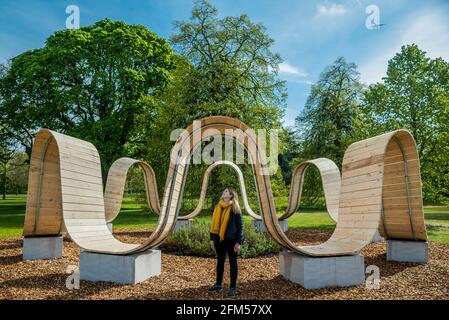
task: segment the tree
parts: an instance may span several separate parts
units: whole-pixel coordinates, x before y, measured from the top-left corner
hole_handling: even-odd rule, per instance
[[[6,199],[8,176],[8,163],[12,160],[14,153],[13,145],[12,140],[8,137],[7,128],[5,122],[5,118],[3,114],[0,119],[0,154],[1,174],[0,172],[1,181],[2,199],[4,200]],[[5,76],[7,71],[7,67],[0,63],[0,82]],[[0,108],[3,104],[3,98],[0,94]]]
[[[343,57],[339,57],[333,64],[325,68],[316,84],[312,86],[310,94],[307,99],[304,110],[301,115],[296,118],[296,128],[302,152],[293,164],[318,157],[326,157],[332,159],[340,168],[344,153],[349,144],[357,139],[362,122],[358,105],[361,99],[363,87],[360,82],[357,67],[354,63],[348,63]],[[321,190],[319,176],[316,171],[306,176],[304,192],[305,202],[309,204],[316,204],[322,194],[316,190]]]
[[[106,19],[89,26],[74,30],[58,31],[48,38],[44,48],[28,51],[12,59],[11,67],[0,83],[0,92],[4,100],[0,110],[10,134],[25,147],[29,155],[34,135],[42,126],[69,134],[91,142],[99,149],[104,173],[116,158],[137,152],[144,142],[136,130],[137,120],[144,115],[147,120],[151,118],[154,107],[154,95],[165,86],[169,79],[173,65],[171,49],[167,42],[143,26],[137,25],[128,25],[123,22],[114,22]]]
[[[158,95],[155,122],[142,121],[147,125],[148,148],[147,157],[155,169],[159,181],[164,181],[167,170],[170,150],[173,145],[169,143],[172,130],[189,126],[195,120],[214,115],[230,116],[241,120],[253,128],[280,128],[285,105],[285,83],[279,79],[277,71],[281,59],[279,55],[272,52],[273,41],[267,34],[263,25],[253,23],[247,15],[219,19],[217,9],[205,1],[196,1],[190,21],[175,21],[176,34],[169,39],[178,54],[175,59],[176,64],[171,83]],[[222,167],[211,177],[210,189],[214,190],[213,201],[220,196],[220,191],[225,185],[236,181],[233,171]],[[187,194],[197,194],[206,165],[197,165],[190,168],[185,190]],[[247,181],[253,181],[249,168],[242,168],[247,175]],[[249,193],[253,192],[249,185]]]
[[[382,83],[371,85],[364,95],[363,104],[363,109],[370,124],[372,134],[403,128],[409,129],[417,142],[420,159],[425,200],[440,202],[449,199],[449,63],[440,58],[434,59],[428,58],[425,52],[419,49],[416,43],[402,47],[400,52],[395,55],[388,63],[387,74]]]
[[[189,75],[189,82],[193,84],[189,102],[196,106],[196,112],[192,116],[193,120],[205,115],[226,115],[238,118],[254,127],[271,125],[279,126],[279,120],[283,113],[286,98],[285,83],[278,78],[278,66],[282,61],[281,57],[270,49],[274,42],[267,34],[265,27],[261,24],[254,24],[245,13],[237,17],[228,16],[222,19],[218,19],[218,10],[205,0],[195,1],[190,21],[176,21],[174,25],[178,31],[170,40],[176,50],[194,66]]]

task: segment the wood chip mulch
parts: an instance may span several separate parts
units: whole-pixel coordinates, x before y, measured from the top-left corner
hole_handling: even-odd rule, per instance
[[[226,264],[223,293],[209,294],[206,289],[215,281],[215,259],[162,253],[162,274],[137,285],[118,285],[113,283],[81,281],[79,290],[70,290],[66,288],[67,266],[78,264],[80,249],[72,242],[64,240],[64,256],[60,259],[41,261],[22,261],[22,238],[0,240],[0,299],[194,299],[224,299],[229,282],[229,268]],[[367,289],[364,284],[354,287],[307,290],[296,284],[289,282],[279,275],[279,262],[278,255],[247,259],[239,259],[238,293],[237,299],[389,299],[449,299],[449,245],[430,242],[430,261],[426,264],[386,262],[386,246],[384,242],[369,245],[361,252],[365,257],[365,265],[375,265],[379,267],[381,277],[380,290]],[[314,244],[322,242],[330,236],[330,232],[303,230],[291,230],[286,233],[291,240],[305,244]],[[128,242],[142,241],[149,233],[142,230],[119,230],[116,234],[119,239]]]

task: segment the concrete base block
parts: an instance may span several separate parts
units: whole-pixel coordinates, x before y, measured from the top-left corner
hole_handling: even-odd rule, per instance
[[[280,253],[280,274],[287,279],[300,285],[307,289],[313,289],[327,287],[342,287],[359,285],[365,283],[365,274],[364,257],[361,255],[332,257],[311,257],[301,255],[285,250]]]
[[[174,230],[176,230],[187,227],[188,228],[190,228],[191,227],[193,223],[193,219],[188,219],[190,220],[177,220],[175,226]]]
[[[50,237],[23,237],[23,260],[33,260],[54,259],[62,257],[63,253],[63,236],[54,236]]]
[[[144,281],[154,276],[160,275],[161,271],[161,250],[149,250],[144,252],[130,255],[115,255],[95,253],[83,251],[80,255],[80,279],[92,281],[104,281],[122,284],[136,284]]]
[[[385,241],[385,237],[384,239],[380,234],[379,231],[376,231],[376,233],[373,237],[371,241],[371,243],[376,243]]]
[[[406,262],[427,263],[428,261],[428,241],[417,241],[395,240],[387,240],[387,260],[390,261]]]
[[[251,223],[255,229],[256,228],[258,231],[262,232],[266,232],[266,229],[264,224],[262,220],[252,220]],[[287,220],[280,220],[279,223],[280,226],[284,233],[285,232],[288,230],[288,224]]]

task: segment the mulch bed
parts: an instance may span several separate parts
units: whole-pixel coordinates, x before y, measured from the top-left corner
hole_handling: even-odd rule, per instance
[[[226,265],[223,293],[209,294],[206,289],[214,282],[215,262],[213,258],[182,256],[167,253],[162,255],[162,274],[137,285],[119,285],[110,283],[81,281],[80,290],[68,290],[65,285],[67,266],[78,264],[80,249],[72,242],[64,240],[64,257],[59,259],[44,261],[22,261],[22,239],[0,240],[0,299],[185,299],[226,299],[225,293],[229,282],[228,266]],[[362,253],[365,257],[365,265],[377,265],[380,269],[381,277],[380,290],[367,290],[364,285],[346,288],[331,288],[307,290],[296,284],[289,282],[279,275],[279,262],[278,255],[247,259],[239,259],[238,299],[396,299],[449,299],[449,245],[430,242],[430,260],[428,264],[386,262],[386,243],[369,244]],[[294,241],[309,244],[314,244],[324,241],[330,236],[330,232],[320,231],[291,230],[286,233]],[[119,230],[116,234],[121,241],[132,242],[142,241],[149,233],[142,230]]]

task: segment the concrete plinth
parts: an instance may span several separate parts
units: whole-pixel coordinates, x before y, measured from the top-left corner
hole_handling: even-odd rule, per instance
[[[371,241],[371,243],[376,243],[385,241],[385,237],[384,239],[380,234],[379,231],[376,231],[376,233],[373,237]]]
[[[312,257],[301,255],[288,251],[282,251],[280,254],[280,274],[287,279],[300,285],[307,289],[313,289],[327,287],[342,287],[358,285],[365,283],[365,276],[364,257],[361,255],[332,257]]]
[[[266,232],[266,228],[262,220],[252,220],[251,223],[255,229],[261,232]],[[288,229],[288,225],[287,220],[279,220],[279,224],[283,232],[286,232]]]
[[[392,261],[405,262],[428,263],[428,241],[416,241],[394,240],[387,240],[387,260]]]
[[[62,257],[63,253],[63,240],[62,236],[54,236],[50,237],[24,237],[23,242],[23,260],[33,260],[54,259]]]
[[[154,276],[160,275],[161,271],[161,250],[149,250],[144,252],[130,255],[116,255],[95,253],[83,251],[80,255],[80,279],[92,281],[104,281],[122,284],[136,284],[144,281]]]
[[[189,228],[191,227],[193,223],[193,219],[188,219],[190,220],[177,220],[175,226],[174,230],[177,230],[183,228]]]

